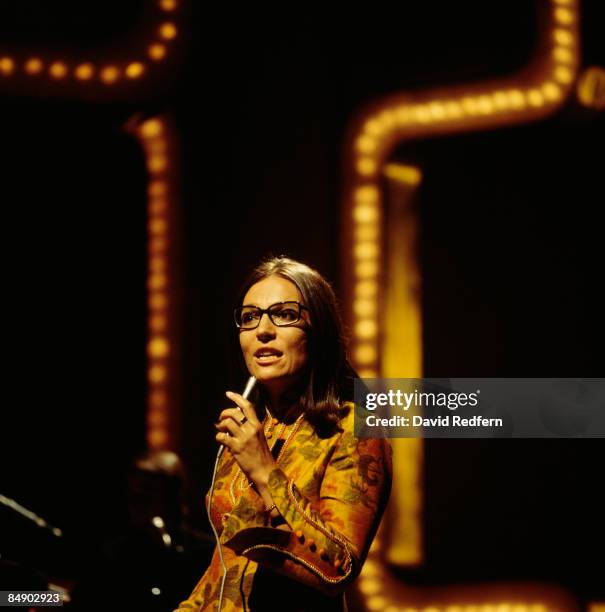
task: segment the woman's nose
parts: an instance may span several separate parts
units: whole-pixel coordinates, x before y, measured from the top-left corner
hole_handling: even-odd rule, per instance
[[[265,336],[275,336],[275,327],[268,314],[269,313],[263,313],[256,329],[257,335],[258,337]]]

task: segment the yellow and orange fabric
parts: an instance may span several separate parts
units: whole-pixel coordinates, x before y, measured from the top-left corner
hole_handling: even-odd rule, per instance
[[[223,454],[218,470],[211,511],[212,520],[219,534],[227,570],[222,607],[225,612],[240,610],[346,610],[343,591],[358,575],[388,500],[392,477],[391,445],[385,439],[356,439],[353,433],[354,407],[346,403],[348,413],[340,420],[340,431],[322,438],[303,415],[293,423],[278,424],[273,430],[265,429],[269,445],[273,444],[274,433],[285,441],[277,458],[277,466],[270,475],[269,486],[274,502],[285,523],[277,527],[271,525],[262,500],[241,471],[227,448]],[[218,603],[222,572],[218,551],[214,551],[210,565],[189,597],[179,605],[178,611],[210,612],[215,610]],[[274,599],[285,590],[291,595],[287,605]]]

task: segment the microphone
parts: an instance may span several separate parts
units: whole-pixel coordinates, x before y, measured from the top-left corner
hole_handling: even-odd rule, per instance
[[[242,394],[244,399],[248,399],[249,396],[254,388],[256,384],[257,380],[254,376],[250,376],[248,380],[245,388]],[[221,445],[218,452],[217,457],[217,462],[215,468],[216,473],[216,467],[220,458],[225,447],[224,445]],[[244,412],[238,407],[242,413]],[[214,483],[214,477],[212,481]]]
[[[247,399],[254,388],[256,384],[257,380],[254,376],[250,376],[248,380],[244,391],[242,395],[243,395],[244,399]]]
[[[206,509],[211,528],[214,534],[216,542],[223,573],[222,576],[217,612],[221,612],[224,588],[227,573],[219,537],[211,517],[211,507],[218,465],[223,451],[225,447],[221,445],[218,451],[215,463]],[[247,400],[257,381],[257,380],[254,376],[250,376],[248,380],[242,396]]]

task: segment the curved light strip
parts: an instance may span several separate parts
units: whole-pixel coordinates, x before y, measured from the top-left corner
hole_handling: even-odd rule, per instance
[[[533,63],[531,72],[523,71],[523,75],[491,82],[486,86],[479,84],[394,95],[383,101],[374,102],[372,109],[354,119],[352,142],[348,152],[350,162],[347,167],[344,223],[349,241],[345,259],[346,265],[345,274],[351,288],[364,281],[380,282],[382,201],[380,190],[380,172],[391,151],[403,141],[447,133],[457,133],[539,120],[555,112],[571,93],[578,66],[577,0],[547,0],[551,6],[550,20],[545,30],[549,44],[547,52]],[[380,373],[379,338],[363,338],[355,336],[353,348],[353,358],[362,375],[370,377]],[[348,319],[354,323],[377,316],[379,306],[379,293],[357,300],[353,294]]]
[[[146,47],[138,50],[132,49],[119,50],[117,55],[121,56],[119,60],[109,62],[98,58],[94,61],[90,58],[74,57],[68,59],[48,56],[38,53],[32,53],[21,57],[17,55],[0,51],[0,84],[3,79],[21,74],[36,79],[45,79],[49,81],[77,83],[83,85],[94,83],[108,86],[140,80],[148,75],[152,64],[156,64],[168,58],[171,45],[178,35],[176,20],[176,13],[182,0],[153,0],[152,4],[155,10],[151,31],[147,37]],[[112,50],[112,57],[117,54]]]
[[[459,133],[538,121],[557,111],[571,94],[579,63],[578,9],[577,0],[546,0],[548,11],[547,21],[542,30],[543,42],[536,47],[543,50],[518,75],[476,84],[394,94],[378,101],[354,118],[348,133],[352,135],[347,147],[343,215],[342,221],[344,242],[343,273],[347,307],[346,316],[353,331],[352,358],[360,376],[373,377],[381,375],[415,377],[421,372],[385,372],[381,359],[383,333],[381,312],[384,302],[383,288],[388,279],[382,272],[385,264],[382,256],[383,234],[383,202],[381,190],[381,177],[385,163],[395,147],[406,141],[444,134]],[[421,526],[419,522],[402,549],[410,564],[417,564],[422,557],[422,550],[414,549],[420,542]],[[399,609],[391,598],[380,596],[369,609]],[[420,497],[420,490],[399,491],[398,495],[403,501]],[[380,547],[374,547],[369,560],[381,563]],[[395,472],[398,458],[397,444],[395,448]],[[420,472],[419,460],[415,469]],[[417,441],[405,440],[403,444]]]
[[[426,587],[411,587],[402,583],[400,579],[394,577],[378,559],[367,559],[362,575],[358,580],[358,589],[364,597],[367,610],[386,612],[559,612],[567,611],[574,612],[580,609],[579,603],[562,588],[551,585],[520,583],[484,583],[480,585],[462,585]]]
[[[148,270],[147,279],[148,311],[147,374],[148,380],[147,413],[147,442],[150,449],[162,449],[174,446],[176,396],[177,392],[174,361],[176,336],[175,311],[175,276],[174,248],[171,242],[175,215],[174,196],[171,185],[170,146],[166,118],[154,118],[139,124],[136,119],[128,123],[125,129],[139,140],[145,153],[149,178],[148,189]],[[87,62],[79,58],[69,63],[36,56],[18,59],[0,53],[0,86],[3,78],[17,75],[21,71],[29,76],[53,79],[60,83],[97,81],[106,85],[111,85],[121,80],[136,80],[148,74],[146,60],[138,60],[134,55],[124,58],[118,65]],[[183,0],[153,0],[153,5],[158,11],[153,34],[150,38],[148,53],[152,62],[166,58],[170,42],[178,36],[174,16]],[[27,93],[27,79],[15,80],[19,93]],[[64,88],[66,95],[71,98],[76,90]]]

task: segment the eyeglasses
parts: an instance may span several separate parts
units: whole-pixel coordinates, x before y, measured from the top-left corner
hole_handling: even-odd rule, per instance
[[[279,326],[288,326],[297,323],[301,318],[302,309],[308,310],[308,308],[296,301],[286,301],[277,303],[270,305],[266,310],[252,305],[244,305],[234,310],[235,322],[238,328],[245,330],[256,329],[259,325],[262,317],[266,312],[274,325]]]

